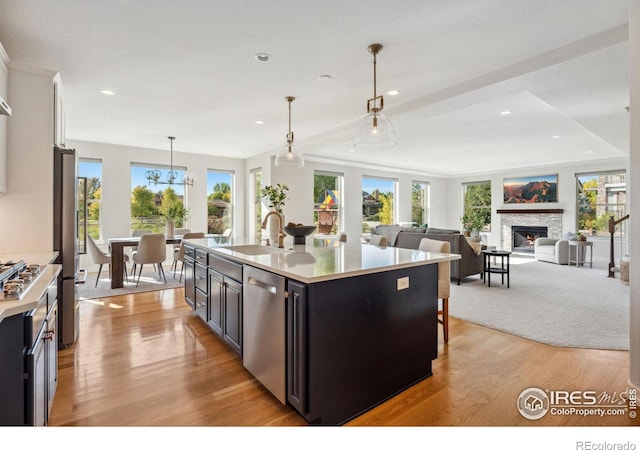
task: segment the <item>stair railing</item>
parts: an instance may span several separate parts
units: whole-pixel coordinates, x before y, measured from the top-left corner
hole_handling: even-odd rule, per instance
[[[614,239],[615,227],[619,224],[628,219],[629,219],[629,214],[628,214],[616,220],[615,220],[612,215],[609,219],[610,246],[610,260],[608,268],[608,277],[615,278],[614,248]]]

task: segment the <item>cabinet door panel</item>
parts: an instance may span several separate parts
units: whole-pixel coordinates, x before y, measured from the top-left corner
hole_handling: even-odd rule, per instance
[[[223,334],[223,312],[224,280],[222,275],[215,271],[209,269],[209,320],[208,322],[211,328],[218,334],[222,336]]]
[[[58,351],[57,338],[57,305],[54,305],[47,318],[47,335],[45,336],[47,349],[48,371],[47,377],[48,379],[48,386],[47,401],[48,399],[47,416],[51,408],[57,387],[58,379]]]
[[[242,284],[236,282],[232,280],[225,278],[224,313],[224,339],[232,348],[237,354],[242,355]]]
[[[304,285],[292,281],[288,281],[288,294],[286,310],[287,312],[287,396],[289,403],[303,415],[307,414],[307,396],[306,379],[307,375],[306,332],[306,310],[307,306],[306,289]]]
[[[193,309],[195,309],[195,293],[194,270],[194,261],[191,259],[186,257],[184,258],[185,282],[185,300],[188,305]]]

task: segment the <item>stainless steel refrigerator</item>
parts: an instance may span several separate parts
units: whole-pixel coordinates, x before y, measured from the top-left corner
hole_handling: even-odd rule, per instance
[[[53,250],[60,252],[55,263],[63,265],[58,281],[58,323],[59,347],[65,348],[77,340],[79,329],[79,304],[76,285],[79,269],[77,221],[77,198],[76,194],[77,159],[76,151],[72,149],[54,147],[53,208],[54,215],[53,228]]]

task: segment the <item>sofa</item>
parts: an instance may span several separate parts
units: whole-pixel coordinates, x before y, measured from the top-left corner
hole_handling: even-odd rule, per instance
[[[472,242],[457,230],[417,227],[404,227],[396,225],[379,225],[372,230],[372,235],[381,235],[386,237],[388,245],[398,247],[413,249],[418,249],[420,242],[423,238],[445,241],[450,242],[451,253],[461,254],[461,259],[457,260],[451,261],[451,278],[456,280],[459,285],[462,278],[474,275],[481,275],[483,270],[483,258],[480,251],[483,247],[481,244]]]
[[[566,233],[561,239],[545,238],[537,238],[534,243],[534,251],[535,259],[539,261],[549,262],[561,265],[567,265],[571,255],[572,257],[576,249],[569,246],[569,240],[576,240],[577,236],[571,233]]]

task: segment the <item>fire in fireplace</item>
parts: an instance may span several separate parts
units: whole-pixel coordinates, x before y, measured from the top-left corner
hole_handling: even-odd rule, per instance
[[[534,244],[536,239],[542,237],[547,237],[547,227],[543,226],[511,226],[512,236],[512,251],[534,253]]]

